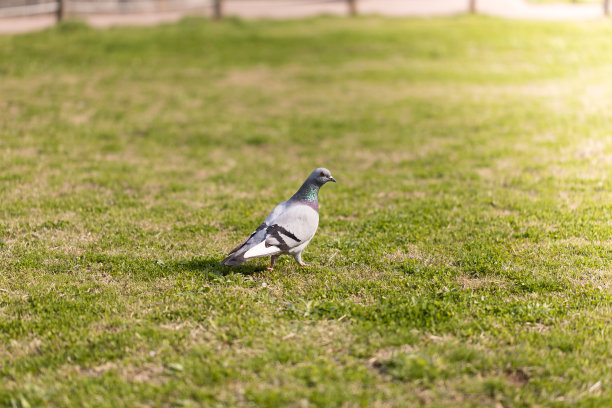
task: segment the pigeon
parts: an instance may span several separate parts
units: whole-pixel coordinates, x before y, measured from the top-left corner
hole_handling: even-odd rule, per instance
[[[292,255],[297,263],[303,267],[309,265],[302,261],[301,256],[303,251],[314,236],[318,227],[319,215],[318,194],[321,187],[328,182],[336,182],[327,168],[316,168],[308,177],[301,187],[290,199],[281,203],[276,206],[261,225],[241,244],[234,248],[221,264],[229,266],[239,265],[251,258],[270,256],[271,260],[269,270],[273,270],[275,262],[280,255],[285,254]]]

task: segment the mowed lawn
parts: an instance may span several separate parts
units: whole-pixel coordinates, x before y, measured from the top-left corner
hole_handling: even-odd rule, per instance
[[[569,406],[608,407],[612,402],[612,25],[606,21],[577,24],[513,22],[489,18],[405,19],[323,17],[289,22],[188,19],[176,25],[96,31],[75,22],[40,33],[0,38],[0,406],[218,406],[309,407]],[[327,166],[338,181],[321,189],[319,231],[304,254],[306,269],[285,256],[270,273],[265,258],[232,269],[218,265],[226,253],[255,229],[275,204],[291,196],[311,170]]]

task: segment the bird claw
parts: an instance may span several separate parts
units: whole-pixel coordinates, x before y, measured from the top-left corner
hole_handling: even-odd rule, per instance
[[[274,268],[272,267],[267,267],[266,270],[271,271],[273,271]]]
[[[310,265],[310,264],[302,262],[301,264],[300,262],[300,266],[303,267],[309,267]]]

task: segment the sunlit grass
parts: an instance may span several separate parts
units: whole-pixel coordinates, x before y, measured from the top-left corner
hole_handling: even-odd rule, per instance
[[[321,18],[287,22],[210,22],[196,18],[157,28],[120,28],[97,32],[74,22],[42,33],[0,38],[0,406],[106,406],[163,405],[288,406],[608,406],[612,401],[611,349],[612,171],[611,105],[612,29],[606,22],[567,24],[511,22],[483,17],[423,20],[368,18]],[[265,271],[266,260],[255,260],[235,270],[217,264],[230,249],[253,230],[275,204],[289,197],[313,168],[327,166],[339,182],[322,188],[320,230],[303,257],[313,266],[305,270],[282,258],[274,272]]]

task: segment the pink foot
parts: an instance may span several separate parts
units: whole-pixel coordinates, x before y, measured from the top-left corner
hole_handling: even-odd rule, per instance
[[[273,267],[267,267],[266,269],[269,271],[273,271]]]
[[[304,267],[308,267],[311,265],[303,262],[299,264],[301,265],[299,266]]]

